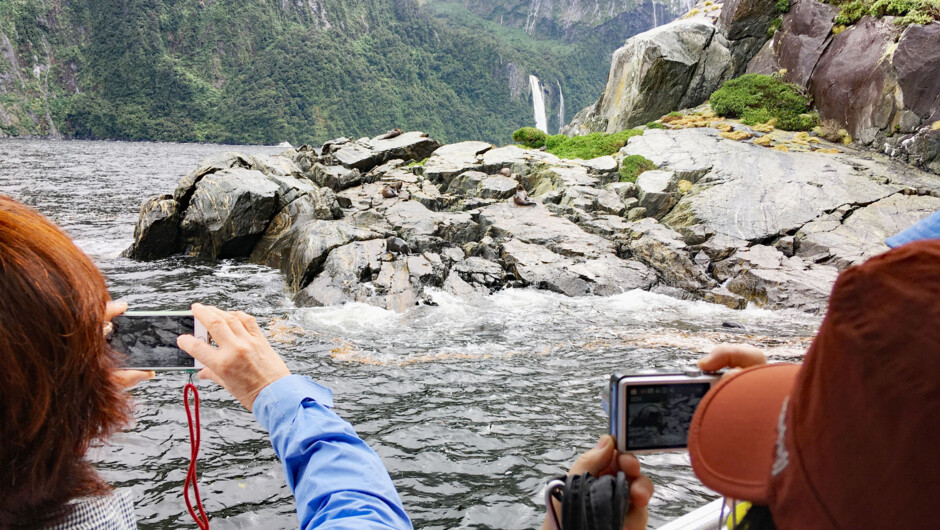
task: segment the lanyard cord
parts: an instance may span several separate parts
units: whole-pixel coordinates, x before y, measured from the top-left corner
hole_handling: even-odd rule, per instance
[[[190,462],[184,484],[184,497],[187,508],[190,515],[196,523],[200,530],[209,530],[208,518],[204,510],[200,496],[197,482],[196,465],[201,437],[199,413],[199,400],[198,391],[190,375],[190,382],[184,386],[184,400],[188,421],[191,450]],[[191,484],[193,489],[196,503],[199,513],[197,514],[190,499],[189,490]],[[189,392],[192,391],[194,401],[193,405],[194,415],[190,408]]]

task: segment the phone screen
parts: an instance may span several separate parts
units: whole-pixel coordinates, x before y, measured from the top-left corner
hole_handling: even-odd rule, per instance
[[[626,447],[627,451],[658,449],[679,449],[687,447],[688,433],[693,415],[698,404],[711,387],[709,381],[699,383],[674,383],[631,385],[626,388],[627,421],[626,434]]]
[[[112,319],[113,331],[109,339],[110,346],[127,356],[125,367],[143,369],[183,369],[195,367],[195,359],[177,347],[177,336],[184,334],[194,334],[195,320],[191,314],[180,315],[121,315]]]

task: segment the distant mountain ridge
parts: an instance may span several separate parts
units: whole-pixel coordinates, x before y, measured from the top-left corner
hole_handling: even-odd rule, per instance
[[[527,75],[537,74],[544,83],[549,116],[556,117],[562,94],[570,110],[585,107],[603,85],[611,51],[624,43],[618,34],[637,33],[675,17],[674,9],[660,4],[607,1],[603,17],[584,10],[581,20],[546,0],[531,25],[519,27],[515,16],[493,21],[486,13],[531,11],[531,2],[471,2],[486,9],[480,15],[455,2],[400,0],[305,0],[297,2],[165,0],[6,0],[0,3],[0,136],[41,135],[81,138],[225,142],[230,143],[316,143],[339,136],[368,136],[395,127],[423,130],[447,142],[470,138],[506,143],[512,130],[534,122]]]

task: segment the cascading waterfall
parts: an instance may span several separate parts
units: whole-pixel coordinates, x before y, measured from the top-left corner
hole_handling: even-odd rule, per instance
[[[534,75],[530,75],[529,77],[532,94],[535,120],[536,124],[536,128],[546,133],[548,132],[544,101],[542,89],[539,79]]]
[[[561,133],[562,129],[565,125],[565,110],[564,99],[562,89],[560,82],[556,79],[556,83],[558,87],[559,100],[558,119],[558,132]]]
[[[655,2],[651,2],[652,11],[653,19],[653,28],[658,27],[659,24],[658,24],[656,8],[656,4]]]

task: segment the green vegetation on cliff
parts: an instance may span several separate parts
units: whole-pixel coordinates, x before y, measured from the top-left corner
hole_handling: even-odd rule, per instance
[[[749,125],[766,122],[772,119],[776,121],[776,127],[786,130],[809,130],[817,124],[819,118],[814,114],[809,113],[809,103],[796,85],[786,83],[771,76],[759,74],[746,74],[740,77],[726,82],[709,97],[710,104],[715,113],[725,117],[740,118],[744,124]]]
[[[628,155],[621,161],[621,165],[618,171],[621,182],[636,182],[638,176],[643,172],[657,169],[657,166],[651,161],[641,155]]]
[[[395,127],[423,130],[445,142],[474,138],[505,144],[509,131],[533,121],[527,74],[536,73],[549,92],[563,90],[569,110],[589,105],[603,85],[609,58],[592,40],[575,43],[536,40],[521,30],[499,27],[452,6],[432,12],[412,0],[311,0],[301,3],[281,3],[258,0],[68,0],[1,0],[0,5],[0,44],[7,38],[11,47],[0,47],[0,132],[7,135],[44,134],[57,130],[69,137],[255,143],[315,143],[339,136],[371,136]]]
[[[611,134],[605,133],[592,133],[581,136],[569,137],[563,134],[549,135],[535,128],[525,127],[515,131],[512,136],[514,141],[526,147],[533,148],[545,148],[545,150],[561,158],[570,159],[590,159],[613,154],[623,147],[631,137],[641,135],[642,131],[638,129],[630,129]]]
[[[940,0],[823,0],[827,3],[840,7],[840,12],[835,19],[836,24],[849,25],[854,24],[866,15],[878,18],[889,16],[899,17],[894,22],[899,25],[922,24],[929,24],[940,20]]]

